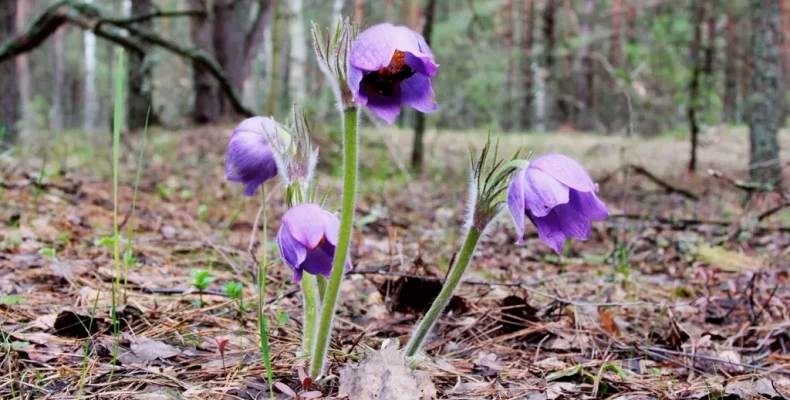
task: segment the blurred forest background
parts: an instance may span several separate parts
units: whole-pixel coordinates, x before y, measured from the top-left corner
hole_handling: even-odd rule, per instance
[[[690,132],[692,148],[688,169],[696,169],[697,134],[709,125],[753,123],[751,165],[770,166],[752,172],[752,179],[779,180],[777,132],[787,111],[782,84],[790,81],[790,43],[781,39],[790,33],[790,0],[241,0],[87,0],[83,1],[5,0],[0,1],[0,90],[3,94],[0,119],[6,143],[13,142],[15,136],[75,129],[108,133],[111,125],[112,94],[111,69],[120,46],[130,53],[124,124],[131,132],[142,129],[150,105],[153,122],[169,127],[237,120],[247,114],[283,116],[293,102],[301,102],[321,122],[333,117],[332,94],[312,57],[310,21],[329,27],[348,14],[365,26],[384,21],[408,25],[428,37],[441,68],[434,84],[441,106],[437,113],[424,117],[406,111],[397,124],[415,128],[412,163],[420,167],[424,128],[537,132],[562,130],[593,131],[603,135],[657,135],[674,132]]]

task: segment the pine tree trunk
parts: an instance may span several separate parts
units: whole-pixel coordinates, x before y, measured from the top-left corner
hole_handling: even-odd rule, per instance
[[[244,68],[243,61],[244,44],[246,29],[250,17],[251,3],[242,1],[230,0],[215,0],[213,4],[214,18],[213,41],[215,54],[218,62],[227,73],[235,90],[240,94],[243,89],[244,78],[243,73]],[[231,117],[234,115],[230,102],[224,94],[220,94],[220,115]]]
[[[394,22],[394,0],[385,0],[385,18],[386,22],[390,22],[390,23]]]
[[[535,9],[534,0],[522,0],[521,25],[521,40],[520,44],[521,60],[522,98],[520,110],[520,128],[527,130],[531,128],[533,109],[532,111],[533,101],[532,68],[533,58]]]
[[[781,77],[782,62],[781,51],[783,44],[780,7],[779,0],[750,0],[750,8],[753,32],[752,37],[752,59],[754,66],[751,74],[749,104],[750,150],[749,170],[751,181],[779,184],[781,178],[781,168],[777,135],[782,123],[782,105],[784,101],[783,83]]]
[[[0,145],[6,144],[9,145],[16,143],[20,110],[20,96],[16,73],[16,66],[14,60],[9,60],[0,63]],[[17,0],[6,0],[0,3],[0,43],[14,36],[17,32],[16,20]]]
[[[307,43],[305,35],[305,25],[303,5],[303,0],[289,0],[291,14],[289,21],[290,43],[290,56],[289,79],[288,84],[291,101],[299,103],[303,102],[306,97],[306,68],[308,60],[307,47]]]
[[[193,118],[195,122],[203,124],[217,121],[220,115],[219,93],[216,81],[207,69],[197,62],[193,62],[193,81],[194,99]],[[212,27],[208,16],[192,16],[190,19],[190,34],[193,45],[197,48],[207,52],[213,54],[212,31]],[[202,9],[204,1],[200,0],[189,0],[189,6],[193,9]]]
[[[146,62],[147,55],[142,56],[135,54],[129,54],[128,71],[127,127],[132,131],[137,131],[142,130],[145,126],[149,108],[152,107],[152,69],[149,62]],[[133,17],[151,13],[153,9],[151,0],[132,0],[131,15]],[[139,27],[146,30],[151,30],[152,26],[152,20],[149,20],[138,23]],[[150,48],[149,46],[145,46],[147,52]]]
[[[723,119],[725,123],[737,123],[737,118],[738,80],[738,46],[737,23],[737,18],[735,14],[735,0],[729,0],[727,14],[727,44],[724,76],[725,82],[725,92],[723,98]]]
[[[354,8],[354,12],[355,20],[357,24],[361,25],[364,23],[365,13],[365,1],[363,0],[355,0]]]
[[[19,104],[22,114],[22,124],[19,131],[29,131],[33,129],[33,117],[30,106],[32,99],[32,87],[30,77],[30,66],[27,54],[21,54],[16,57],[16,70],[19,83],[20,104]],[[21,31],[25,25],[26,11],[28,2],[24,1],[17,1],[16,27]]]
[[[93,32],[87,30],[83,32],[83,43],[85,50],[84,57],[85,75],[83,116],[82,127],[84,131],[89,132],[96,128],[99,111],[99,106],[97,89],[96,84],[96,37]],[[88,0],[87,3],[92,3],[94,0]]]
[[[411,0],[410,21],[410,25],[413,30],[418,31],[420,30],[420,0]]]
[[[622,0],[612,0],[611,20],[612,26],[611,53],[611,64],[616,67],[620,65],[622,56],[622,44],[621,40],[622,36]]]
[[[424,144],[425,122],[426,117],[424,113],[416,113],[414,125],[414,135],[411,158],[411,163],[412,169],[418,173],[422,171],[424,156]],[[436,10],[436,6],[437,0],[427,0],[428,2],[425,7],[424,14],[425,22],[422,33],[427,43],[430,45]]]
[[[693,30],[693,38],[690,49],[690,60],[692,64],[692,73],[689,85],[689,101],[687,107],[687,116],[690,129],[691,147],[690,158],[688,166],[688,172],[695,172],[697,165],[697,157],[698,135],[700,130],[697,113],[697,109],[700,103],[699,96],[700,79],[703,72],[703,60],[700,53],[702,44],[702,25],[705,20],[705,0],[696,0],[694,9]]]
[[[511,131],[514,126],[514,104],[513,100],[514,96],[514,76],[515,72],[514,53],[513,0],[505,0],[502,10],[503,22],[503,49],[507,64],[505,80],[505,98],[501,120],[501,125],[504,131]]]
[[[540,75],[540,85],[535,84],[538,90],[536,93],[536,107],[539,111],[535,112],[540,115],[541,130],[547,128],[551,120],[553,113],[554,98],[557,90],[557,83],[555,66],[556,62],[555,54],[556,40],[555,32],[557,4],[559,0],[546,0],[543,11],[543,53],[544,66],[536,73]]]
[[[61,26],[53,36],[53,56],[54,62],[51,105],[49,114],[50,124],[50,130],[54,132],[60,132],[63,128],[63,104],[65,84],[65,61],[64,56],[65,26]]]
[[[575,62],[576,99],[580,109],[576,115],[575,128],[581,130],[587,130],[592,128],[592,97],[593,75],[592,60],[590,56],[590,38],[591,32],[590,21],[595,5],[595,0],[585,0],[582,11],[579,37],[582,44],[578,50]]]

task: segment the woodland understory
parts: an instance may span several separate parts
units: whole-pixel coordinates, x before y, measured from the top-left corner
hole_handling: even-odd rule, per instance
[[[579,398],[660,399],[705,399],[790,398],[790,222],[787,194],[744,185],[745,170],[734,170],[724,157],[746,157],[744,129],[722,127],[702,133],[700,163],[710,171],[687,175],[674,158],[686,155],[687,138],[624,139],[568,133],[551,136],[504,135],[500,145],[566,151],[588,165],[612,216],[595,224],[591,240],[575,243],[559,258],[529,230],[525,246],[513,246],[517,236],[504,214],[483,239],[462,286],[424,349],[429,357],[420,364],[447,399],[560,399]],[[109,311],[114,272],[111,240],[113,211],[109,139],[68,132],[51,141],[30,142],[18,152],[0,155],[0,333],[0,398],[76,398],[79,391],[84,398],[185,399],[257,399],[270,397],[258,344],[254,306],[242,311],[221,287],[234,280],[243,283],[243,302],[255,303],[254,254],[261,257],[260,234],[249,243],[259,206],[223,180],[222,158],[228,127],[209,127],[177,132],[151,131],[135,208],[131,213],[140,137],[130,136],[122,152],[120,200],[121,232],[133,231],[123,295],[117,365],[112,365],[115,342]],[[342,287],[326,385],[303,388],[299,373],[300,293],[288,269],[276,260],[267,277],[267,309],[275,380],[297,391],[318,390],[329,398],[336,394],[339,367],[356,362],[386,341],[403,344],[420,314],[431,304],[463,232],[468,146],[481,147],[484,134],[428,134],[426,172],[413,178],[395,162],[410,149],[403,131],[364,131],[361,186],[351,253],[353,267]],[[192,270],[208,270],[216,279],[201,293],[191,286]],[[269,220],[276,221],[283,212],[282,191],[270,187]],[[339,145],[327,140],[322,146],[322,159],[338,157]],[[331,196],[339,195],[338,178],[321,179]],[[269,244],[278,225],[269,223]],[[659,161],[642,165],[647,153]]]

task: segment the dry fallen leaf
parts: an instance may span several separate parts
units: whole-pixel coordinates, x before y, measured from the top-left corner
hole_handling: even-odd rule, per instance
[[[166,359],[182,354],[179,350],[174,347],[159,341],[148,338],[142,337],[136,340],[131,344],[131,348],[135,355],[147,361],[152,361],[158,359]]]

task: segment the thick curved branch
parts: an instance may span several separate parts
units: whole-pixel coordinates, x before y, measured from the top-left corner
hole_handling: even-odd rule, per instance
[[[101,10],[96,6],[73,0],[64,0],[50,6],[35,19],[29,28],[18,36],[0,44],[0,62],[34,49],[40,45],[62,25],[67,22],[93,32],[98,36],[117,44],[125,48],[140,54],[146,54],[141,43],[156,45],[182,57],[187,58],[204,66],[218,81],[221,89],[228,97],[232,106],[237,113],[249,117],[255,115],[254,111],[246,107],[241,100],[240,96],[236,93],[228,76],[211,54],[193,47],[183,46],[165,39],[157,34],[124,24],[116,25],[112,23],[112,19],[103,19]],[[126,30],[130,36],[124,35]]]
[[[153,12],[129,18],[104,18],[98,21],[97,25],[106,24],[111,24],[119,26],[125,26],[131,24],[143,22],[153,19],[160,18],[172,18],[198,16],[207,16],[207,12],[204,10],[191,10],[169,11],[164,11],[158,10]]]

